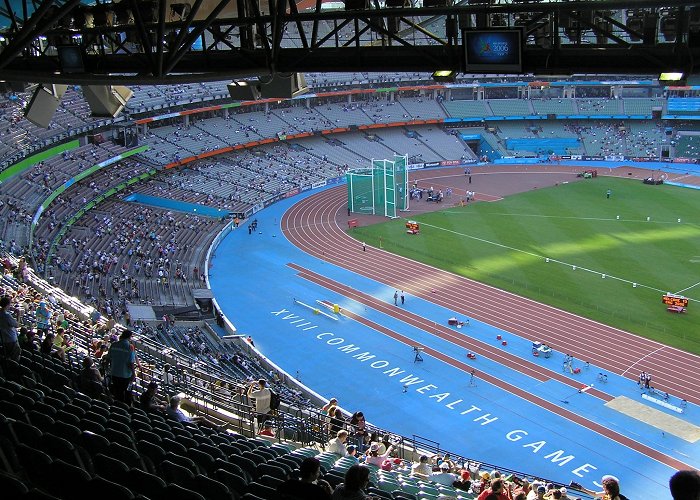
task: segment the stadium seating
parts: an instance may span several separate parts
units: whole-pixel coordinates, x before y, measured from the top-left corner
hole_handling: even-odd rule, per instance
[[[700,136],[690,135],[681,135],[678,139],[676,145],[676,155],[680,157],[696,158],[700,156]]]
[[[36,354],[24,356],[19,364],[0,364],[0,487],[20,497],[42,489],[62,499],[98,489],[110,498],[208,498],[269,497],[279,481],[295,471],[301,457],[315,455],[323,462],[329,481],[339,482],[350,462],[312,448],[292,449],[242,435],[177,424],[162,417],[108,403],[103,397],[77,392],[82,349],[69,352],[66,362]],[[42,262],[61,228],[90,198],[151,169],[194,154],[268,137],[319,129],[452,116],[475,117],[562,114],[648,114],[664,101],[650,98],[611,99],[490,99],[486,101],[445,101],[397,95],[395,101],[384,99],[337,103],[287,103],[264,110],[256,106],[211,117],[151,126],[144,142],[152,149],[146,154],[120,164],[120,168],[100,170],[59,196],[40,219],[35,231],[34,256]],[[115,196],[95,209],[67,232],[59,242],[48,276],[68,292],[102,308],[108,299],[115,311],[123,308],[123,297],[136,290],[138,300],[164,304],[191,303],[191,288],[197,286],[194,270],[202,267],[204,251],[224,223],[125,202]],[[293,141],[230,154],[159,174],[133,188],[136,192],[241,212],[284,193],[341,175],[348,167],[365,166],[370,158],[410,152],[416,161],[474,157],[462,141],[438,127],[408,126]],[[571,123],[534,120],[522,122],[491,122],[496,134],[477,129],[491,146],[503,153],[506,138],[581,138],[581,153],[656,157],[660,145],[670,143],[665,131],[654,122],[582,121]],[[46,196],[87,168],[125,150],[106,142],[82,147],[38,165],[2,186],[2,239],[19,253],[29,240],[29,223]],[[203,323],[158,328],[156,324],[142,325],[141,334],[158,339],[151,349],[162,352],[164,346],[183,353],[190,364],[204,367],[232,384],[246,379],[267,376],[254,357],[234,345],[217,343],[202,332]],[[39,129],[18,118],[19,103],[0,108],[0,156],[13,159],[96,126],[78,89],[70,88],[50,129]],[[187,280],[161,280],[136,273],[113,289],[110,277],[119,276],[121,269],[133,270],[138,260],[136,246],[126,246],[124,236],[105,235],[101,227],[124,228],[134,218],[144,223],[143,239],[151,239],[146,258],[157,259],[159,243],[171,243],[169,229],[177,228],[177,259]],[[128,106],[133,114],[227,98],[226,81],[184,85],[174,93],[155,87],[141,87]],[[395,471],[372,470],[373,492],[384,498],[435,498],[441,494],[470,499],[467,494],[411,478],[405,462]],[[351,81],[374,87],[390,81],[427,80],[427,75],[350,73],[337,75],[312,75],[310,80],[332,88]],[[184,384],[209,403],[239,410],[244,404],[235,390],[198,372],[201,389]],[[82,251],[89,247],[97,255],[109,254],[114,244],[125,244],[108,266],[113,273],[89,273],[91,262]],[[697,157],[695,136],[681,135],[676,145],[677,154]],[[153,373],[140,376],[140,386],[162,369],[162,358],[143,356]],[[97,332],[72,320],[71,324],[86,347]],[[309,431],[290,419],[285,435],[308,436]],[[692,99],[668,106],[687,115],[695,112]],[[285,400],[309,403],[297,394],[283,389]],[[4,286],[17,285],[5,279]]]
[[[588,115],[592,116],[599,115],[618,115],[622,113],[622,100],[606,99],[576,99],[576,105],[578,109],[577,114]]]
[[[533,99],[531,102],[536,114],[543,115],[553,114],[558,115],[569,115],[574,114],[573,101],[572,99],[548,99],[544,100],[538,99]]]

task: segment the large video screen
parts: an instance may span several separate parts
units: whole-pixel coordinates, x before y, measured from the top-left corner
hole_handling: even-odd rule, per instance
[[[522,72],[522,31],[518,29],[498,29],[494,30],[463,30],[463,40],[465,48],[466,60],[465,73],[489,72],[518,73]]]

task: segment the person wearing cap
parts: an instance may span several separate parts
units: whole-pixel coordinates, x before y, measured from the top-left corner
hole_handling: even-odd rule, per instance
[[[449,464],[446,462],[442,462],[439,466],[439,472],[435,472],[431,473],[428,479],[433,482],[447,486],[453,486],[453,483],[459,479],[455,474],[449,472]]]
[[[486,471],[481,471],[478,473],[479,485],[479,491],[483,491],[487,489],[490,485],[490,479],[491,481],[490,473]]]
[[[347,449],[347,454],[345,458],[349,458],[353,459],[354,463],[359,463],[359,459],[357,456],[357,449],[355,445],[348,445],[346,449]]]
[[[380,445],[377,443],[372,443],[368,451],[365,459],[365,463],[375,465],[381,467],[385,460],[389,458],[390,454],[393,450],[393,445],[390,445],[384,454],[379,454],[380,450]]]
[[[429,457],[426,455],[421,455],[418,462],[413,464],[411,470],[411,475],[426,479],[430,476],[432,472],[432,468],[429,463]]]
[[[272,437],[276,436],[273,428],[273,424],[272,420],[268,420],[263,424],[263,428],[258,432],[258,435]]]
[[[49,330],[50,326],[50,319],[52,315],[51,311],[48,307],[45,301],[41,300],[38,305],[35,312],[36,325],[37,331],[42,333],[42,336],[46,334]]]
[[[282,500],[331,500],[331,488],[328,483],[320,478],[320,461],[314,457],[306,457],[299,466],[300,475],[300,479],[290,479],[279,485],[277,489],[278,497]]]
[[[129,385],[135,378],[135,368],[136,356],[131,344],[131,338],[134,333],[129,330],[124,330],[121,334],[117,342],[112,343],[107,354],[110,364],[110,370],[111,380],[110,389],[114,398],[118,401],[130,404],[131,402],[130,392],[128,391]]]
[[[442,458],[437,460],[438,465],[443,465],[441,464],[446,463],[450,472],[454,472],[457,468],[455,463],[451,460],[451,457],[449,453],[445,453]]]
[[[527,500],[544,500],[546,491],[546,487],[540,483],[535,482],[530,492],[527,496]]]

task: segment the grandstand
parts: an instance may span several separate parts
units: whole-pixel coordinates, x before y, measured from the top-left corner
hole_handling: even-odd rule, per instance
[[[525,116],[534,114],[531,104],[528,100],[500,99],[495,100],[490,100],[488,104],[491,109],[494,116]]]
[[[179,423],[80,392],[78,375],[83,357],[94,352],[92,341],[129,317],[129,305],[148,306],[166,315],[194,306],[196,292],[206,287],[206,253],[229,221],[124,200],[134,193],[231,212],[252,220],[256,211],[284,197],[339,177],[349,168],[367,165],[369,160],[407,152],[414,163],[464,161],[467,165],[482,156],[543,157],[555,154],[660,158],[662,146],[670,146],[674,124],[651,119],[652,109],[667,106],[668,113],[693,115],[693,98],[618,98],[452,100],[395,91],[381,98],[310,98],[173,116],[139,125],[140,141],[148,149],[77,180],[81,173],[129,150],[110,141],[88,144],[86,134],[107,130],[111,120],[93,120],[79,89],[70,87],[49,130],[37,129],[18,114],[29,95],[6,96],[0,111],[0,154],[6,166],[77,136],[81,143],[3,180],[0,190],[3,249],[12,255],[30,255],[39,277],[30,272],[31,293],[54,297],[77,317],[69,321],[76,348],[69,350],[66,362],[37,353],[3,365],[0,382],[0,426],[16,461],[8,460],[10,472],[29,471],[31,463],[42,463],[49,476],[29,472],[27,486],[3,476],[4,484],[21,492],[38,487],[62,498],[82,491],[111,490],[115,496],[175,494],[182,487],[216,499],[255,494],[264,499],[307,456],[318,456],[330,482],[339,483],[351,462],[321,450],[330,437],[318,408],[323,402],[283,373],[278,373],[246,343],[219,340],[223,332],[210,315],[203,321],[169,323],[154,318],[137,322],[142,366],[137,383],[140,393],[151,380],[162,380],[165,362],[178,367],[178,388],[187,396],[185,408],[236,428],[236,433]],[[127,109],[139,120],[211,103],[229,102],[224,81],[182,85],[174,93],[152,85],[138,88]],[[400,464],[391,471],[372,468],[371,483],[377,496],[399,491],[417,498],[474,498],[472,494],[411,477],[410,466],[419,444],[399,447]],[[246,379],[279,377],[285,405],[275,418],[276,437],[270,440],[255,436],[253,406],[241,392]],[[350,73],[343,75],[314,75],[310,80],[320,87],[376,87],[387,82],[429,81],[425,74],[378,75]],[[675,156],[699,159],[696,136],[680,134],[675,144]],[[572,114],[588,116],[643,115],[647,120],[607,119],[546,120],[533,118]],[[485,120],[486,127],[453,129],[442,126],[446,117]],[[181,164],[187,158],[262,140],[276,140]],[[482,136],[484,147],[476,152],[453,132]],[[7,274],[1,283],[6,290],[29,293]],[[105,318],[88,326],[93,307]],[[340,134],[313,134],[335,128],[349,128]],[[278,141],[281,136],[303,133],[311,136]],[[16,274],[21,263],[9,255]],[[508,116],[516,120],[501,121],[488,118]],[[499,466],[482,464],[483,471]]]

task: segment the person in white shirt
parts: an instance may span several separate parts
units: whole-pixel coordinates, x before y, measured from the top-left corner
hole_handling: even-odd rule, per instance
[[[427,455],[423,455],[419,458],[419,462],[412,465],[411,471],[411,475],[412,475],[427,479],[432,473],[432,468],[429,462],[429,458]]]
[[[429,480],[434,482],[440,484],[447,486],[452,486],[453,484],[458,478],[456,475],[449,472],[449,465],[445,462],[440,463],[440,472],[430,473]]]
[[[266,386],[266,382],[263,378],[259,380],[251,382],[248,391],[248,396],[255,399],[255,411],[258,428],[262,428],[262,426],[267,419],[271,411],[270,405],[271,397],[271,392]]]
[[[339,455],[343,457],[347,456],[348,454],[347,448],[345,443],[347,442],[348,432],[345,430],[339,430],[336,435],[336,438],[330,440],[326,447],[328,451]]]

